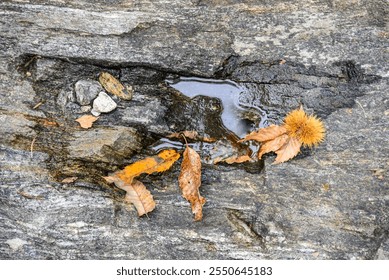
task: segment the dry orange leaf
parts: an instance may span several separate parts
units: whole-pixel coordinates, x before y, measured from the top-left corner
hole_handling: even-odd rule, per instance
[[[237,142],[242,142],[250,140],[253,140],[261,142],[268,141],[273,139],[283,134],[287,133],[286,127],[282,126],[275,125],[271,125],[268,127],[260,129],[257,131],[252,132]]]
[[[165,150],[155,156],[146,158],[127,166],[122,170],[115,173],[110,176],[115,176],[119,178],[125,182],[131,184],[133,179],[143,173],[150,174],[156,172],[162,172],[167,170],[179,159],[180,155],[175,150]]]
[[[296,156],[300,150],[302,143],[296,138],[292,137],[288,137],[287,141],[279,150],[275,151],[277,155],[277,156],[274,163],[276,164],[284,162]]]
[[[104,177],[108,182],[113,183],[119,188],[126,191],[126,195],[124,201],[131,203],[134,205],[138,213],[138,217],[144,215],[154,210],[156,204],[150,192],[146,188],[143,183],[135,179],[131,183],[127,183],[117,177],[113,176],[107,176],[109,177]]]
[[[186,138],[190,139],[195,140],[212,143],[213,142],[217,141],[216,139],[209,137],[200,137],[197,131],[181,131],[183,132],[173,133],[168,135],[167,137],[170,138],[181,138],[183,134]]]
[[[179,185],[182,192],[183,197],[190,202],[195,221],[200,221],[202,218],[202,207],[206,201],[205,198],[200,195],[199,190],[201,183],[201,163],[199,154],[194,150],[187,145],[185,150],[183,154],[183,158],[181,166],[181,171],[179,177]]]
[[[183,134],[186,138],[191,139],[195,139],[199,137],[197,136],[199,136],[197,131],[183,131],[181,132],[173,133],[168,135],[167,137],[170,138],[181,138],[181,137]]]
[[[300,150],[301,142],[297,138],[289,136],[288,132],[284,126],[271,125],[271,126],[264,128],[260,129],[254,133],[250,134],[243,139],[244,141],[248,139],[257,141],[262,142],[261,148],[258,153],[258,158],[261,159],[262,155],[270,152],[274,152],[278,155],[275,160],[275,164],[284,162],[296,156]],[[262,139],[261,141],[256,139]]]
[[[119,97],[125,100],[131,100],[133,95],[133,90],[131,86],[129,86],[126,88],[114,77],[110,74],[106,72],[102,72],[99,77],[99,81],[106,91]]]
[[[240,142],[251,140],[262,142],[262,145],[258,154],[259,160],[263,154],[271,152],[276,152],[277,156],[274,163],[282,163],[296,156],[300,150],[301,146],[304,145],[310,147],[318,145],[319,143],[323,141],[325,134],[325,130],[324,125],[320,119],[313,115],[309,116],[306,114],[301,106],[300,108],[289,113],[287,115],[284,120],[284,125],[280,126],[276,125],[270,125],[270,126],[251,133],[239,141]]]
[[[57,127],[60,125],[55,121],[50,121],[46,119],[46,120],[43,121],[43,125],[47,127]]]
[[[75,121],[79,123],[81,127],[87,129],[87,128],[91,128],[93,124],[93,123],[99,118],[92,115],[83,115],[83,116],[75,120]]]
[[[27,116],[27,118],[35,122],[36,122],[41,125],[47,127],[58,127],[61,125],[53,119],[47,118],[37,117]]]
[[[252,161],[251,157],[248,155],[242,155],[240,156],[232,156],[224,160],[226,163],[230,164],[237,163],[241,163],[249,161]]]
[[[287,134],[283,134],[271,140],[267,141],[262,144],[258,154],[258,159],[261,159],[262,155],[270,152],[274,152],[280,149],[287,141],[289,137]]]

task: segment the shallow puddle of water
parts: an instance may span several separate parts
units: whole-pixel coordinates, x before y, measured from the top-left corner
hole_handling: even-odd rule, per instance
[[[193,77],[178,77],[180,78],[166,80],[167,84],[189,98],[193,99],[199,96],[218,99],[222,106],[219,116],[215,116],[215,118],[220,117],[221,122],[213,121],[207,123],[211,125],[222,125],[227,134],[213,143],[197,142],[193,142],[189,144],[192,148],[201,153],[203,161],[207,163],[214,163],[231,156],[245,154],[254,155],[257,151],[259,147],[255,144],[242,144],[237,142],[238,138],[242,138],[250,132],[266,125],[267,117],[265,111],[260,108],[256,102],[251,102],[253,90],[248,87],[234,82],[230,80],[222,80],[208,79]],[[173,139],[162,138],[150,147],[153,151],[160,151],[167,148],[180,149],[184,148],[183,144],[179,139],[171,140]],[[205,131],[220,130],[220,127],[208,127]]]
[[[248,89],[244,86],[236,83],[230,80],[220,80],[191,77],[181,77],[176,79],[166,80],[167,84],[188,97],[193,98],[197,96],[205,96],[218,99],[222,102],[223,109],[220,117],[224,126],[234,134],[241,138],[253,130],[263,126],[266,121],[266,113],[258,107],[251,107],[249,108],[240,102],[240,97],[245,94],[247,94]],[[245,115],[248,109],[257,111],[258,115],[260,115],[260,122],[256,125],[259,127],[253,127],[253,123],[249,121]]]

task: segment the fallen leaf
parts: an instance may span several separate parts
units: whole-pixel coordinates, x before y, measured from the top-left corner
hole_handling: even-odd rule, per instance
[[[35,117],[31,118],[32,119],[36,122],[43,126],[48,127],[59,127],[58,121],[57,123],[55,120],[47,118],[33,118]]]
[[[250,140],[253,140],[261,142],[268,141],[273,139],[283,134],[287,133],[287,131],[284,126],[272,125],[268,126],[270,127],[262,128],[257,131],[252,132],[237,142],[242,142]]]
[[[44,120],[44,122],[42,124],[47,127],[58,127],[59,125],[56,121]]]
[[[214,164],[219,164],[217,163],[222,162],[226,160],[227,158],[221,156],[217,156],[219,157],[214,158],[212,162]]]
[[[131,86],[125,87],[114,77],[110,74],[106,72],[102,72],[99,76],[99,81],[106,91],[121,98],[125,100],[131,100],[133,95],[133,89]]]
[[[182,192],[183,197],[190,202],[192,211],[195,215],[194,220],[198,221],[202,219],[202,207],[206,201],[205,198],[200,195],[199,190],[201,183],[201,163],[199,154],[194,150],[187,145],[185,150],[183,154],[183,158],[181,166],[181,171],[179,177],[179,185]]]
[[[65,183],[71,183],[75,182],[78,178],[79,177],[68,177],[64,179],[60,182]]]
[[[183,132],[173,133],[167,136],[169,138],[181,138],[183,134],[186,138],[199,141],[212,143],[213,142],[217,141],[216,139],[209,137],[200,137],[197,131],[181,131]]]
[[[99,118],[92,115],[84,115],[79,118],[75,120],[75,121],[79,123],[81,127],[87,129],[87,128],[91,128],[93,124],[93,123]]]
[[[230,164],[237,163],[241,163],[249,161],[252,161],[251,157],[248,155],[242,155],[240,156],[232,156],[224,160],[226,163]]]
[[[45,198],[41,195],[32,195],[27,193],[23,191],[18,191],[17,193],[22,196],[29,199],[43,200]]]
[[[174,162],[178,160],[181,155],[174,150],[165,150],[155,156],[146,158],[127,166],[122,170],[114,173],[110,176],[115,176],[119,178],[125,182],[131,184],[133,179],[143,173],[151,174],[155,172],[162,172],[168,170],[174,163]]]
[[[276,164],[284,162],[296,156],[300,150],[302,144],[298,139],[293,137],[289,137],[287,141],[279,150],[275,151],[277,155],[274,164]]]
[[[258,159],[261,159],[262,155],[270,152],[274,152],[278,150],[285,144],[289,137],[287,134],[282,134],[274,139],[267,141],[262,144],[258,154]]]
[[[173,133],[168,135],[167,137],[170,138],[181,138],[182,134],[183,135],[187,138],[189,139],[193,139],[193,140],[197,138],[199,137],[197,136],[199,136],[197,131],[183,131],[181,132]]]
[[[126,195],[125,196],[124,201],[128,202],[134,205],[138,213],[138,216],[141,216],[153,211],[156,205],[152,195],[146,188],[143,183],[135,179],[132,180],[132,183],[127,183],[117,177],[113,176],[107,176],[109,177],[104,177],[108,182],[113,183],[119,188],[126,191]]]
[[[165,150],[155,156],[147,158],[136,162],[126,167],[122,170],[114,173],[109,176],[103,178],[110,183],[114,183],[117,187],[126,191],[125,201],[132,203],[136,207],[139,216],[146,214],[155,208],[155,203],[152,196],[142,183],[134,178],[143,173],[150,174],[156,172],[162,172],[168,170],[180,156],[175,150]]]
[[[309,147],[312,147],[317,145],[324,140],[325,133],[325,129],[324,125],[320,119],[313,115],[308,116],[304,111],[302,105],[299,109],[289,112],[285,118],[283,126],[274,125],[254,131],[237,142],[241,142],[252,140],[257,141],[262,143],[258,156],[259,160],[264,153],[275,152],[277,155],[275,162],[275,164],[287,161],[297,155],[302,145]]]

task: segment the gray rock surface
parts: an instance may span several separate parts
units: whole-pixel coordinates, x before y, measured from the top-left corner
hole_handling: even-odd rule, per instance
[[[383,0],[295,1],[176,0],[135,2],[131,1],[38,0],[30,1],[5,0],[0,3],[0,237],[0,259],[366,259],[389,259],[389,187],[388,180],[389,158],[388,50],[389,44],[388,2]],[[231,79],[248,90],[238,100],[254,116],[256,107],[267,112],[268,123],[281,123],[286,113],[302,104],[323,119],[327,130],[326,140],[314,150],[305,149],[294,159],[281,165],[271,165],[275,155],[267,155],[264,161],[237,165],[203,163],[201,193],[206,199],[203,221],[195,223],[188,204],[180,195],[178,184],[179,163],[166,173],[139,177],[155,198],[158,207],[146,218],[138,218],[135,211],[122,203],[123,192],[105,183],[102,177],[139,159],[155,154],[155,145],[169,133],[193,129],[209,136],[231,141],[231,133],[220,123],[220,101],[207,97],[187,98],[164,83],[165,78],[179,75]],[[117,100],[117,109],[100,117],[90,130],[82,130],[74,120],[80,117],[81,109],[75,98],[74,85],[79,80],[97,81],[98,73],[108,72],[135,89],[132,101]],[[208,145],[194,144],[203,157],[207,153]],[[62,179],[75,176],[79,178],[73,183],[63,184]]]
[[[99,82],[95,81],[83,80],[79,80],[75,85],[75,91],[77,103],[81,105],[90,105],[91,103],[96,97],[103,89],[100,84]]]

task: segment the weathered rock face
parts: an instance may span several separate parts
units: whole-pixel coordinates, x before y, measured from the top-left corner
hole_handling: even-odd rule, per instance
[[[23,1],[0,2],[0,200],[0,259],[254,259],[389,259],[389,238],[388,129],[388,5],[386,1],[244,1],[145,1],[136,4],[131,1]],[[193,129],[231,144],[231,133],[223,125],[220,117],[222,106],[220,100],[206,96],[187,98],[164,83],[164,79],[181,75],[233,80],[246,89],[238,101],[247,107],[247,119],[255,124],[256,108],[266,112],[268,123],[280,123],[287,112],[301,105],[323,118],[327,131],[325,142],[313,150],[304,149],[294,160],[278,165],[270,165],[274,158],[271,154],[261,162],[237,165],[203,163],[201,193],[206,199],[203,221],[194,223],[188,203],[180,195],[178,184],[179,164],[164,174],[154,174],[140,178],[156,199],[157,207],[147,218],[140,218],[120,201],[124,193],[103,181],[102,177],[136,160],[155,153],[160,140],[171,132]],[[118,105],[114,111],[101,115],[90,130],[82,130],[74,120],[86,113],[74,89],[78,81],[97,81],[102,70],[108,72],[135,89],[133,99],[129,101],[111,96]],[[209,147],[196,145],[203,158],[209,152]],[[66,177],[78,177],[74,183],[60,183]],[[180,150],[181,144],[165,142],[163,147],[171,145]]]

